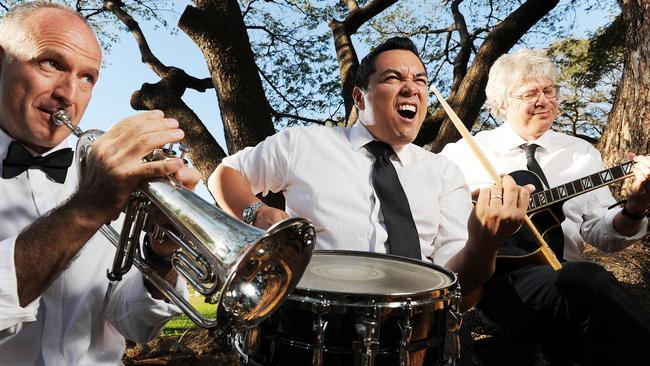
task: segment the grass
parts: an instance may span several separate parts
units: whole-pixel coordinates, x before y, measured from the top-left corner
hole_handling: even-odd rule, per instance
[[[185,314],[181,314],[167,323],[161,334],[163,336],[168,336],[181,335],[188,330],[198,329],[199,327],[188,318]],[[190,295],[190,303],[204,316],[210,319],[214,319],[216,306],[214,305],[205,303],[203,296],[194,296]]]

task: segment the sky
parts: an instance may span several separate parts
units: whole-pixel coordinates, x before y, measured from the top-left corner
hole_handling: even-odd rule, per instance
[[[131,94],[146,82],[155,83],[160,79],[144,64],[140,60],[140,54],[135,41],[131,34],[121,34],[119,41],[113,45],[110,52],[104,56],[104,65],[90,103],[80,125],[82,130],[94,128],[106,130],[123,118],[136,113],[130,106]],[[209,73],[204,59],[199,49],[185,33],[180,30],[172,35],[169,30],[160,28],[155,30],[150,22],[140,22],[151,49],[163,64],[182,68],[190,75],[200,78],[208,77]],[[213,88],[203,93],[187,90],[183,100],[201,119],[220,145],[226,150],[216,94]],[[593,31],[598,26],[603,25],[610,21],[607,17],[591,14],[586,16],[579,12],[576,16],[576,26],[574,30],[576,35],[584,35],[584,31]],[[175,13],[169,16],[171,26],[175,27],[183,10],[190,1],[175,1]],[[198,186],[197,193],[206,199],[210,199],[205,186]]]

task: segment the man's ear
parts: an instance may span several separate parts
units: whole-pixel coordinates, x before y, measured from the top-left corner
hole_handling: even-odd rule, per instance
[[[352,96],[354,103],[358,110],[364,110],[365,108],[364,100],[363,96],[363,92],[359,87],[355,87],[352,92]]]

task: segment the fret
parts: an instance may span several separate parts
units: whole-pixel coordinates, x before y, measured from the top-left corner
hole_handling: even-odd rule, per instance
[[[608,182],[614,179],[612,170],[610,169],[606,170],[605,170],[599,173],[600,178],[602,182]]]
[[[534,194],[529,196],[529,201],[528,210],[532,210],[536,208],[537,206],[535,200],[535,196]]]
[[[568,193],[567,191],[567,187],[566,185],[562,185],[557,187],[557,191],[560,198],[564,198],[570,195]]]
[[[582,193],[585,189],[585,188],[582,184],[582,179],[577,179],[573,181],[573,188],[577,189],[576,190],[576,193]],[[576,188],[576,185],[577,183],[578,187]]]
[[[553,202],[553,199],[552,194],[550,190],[545,190],[544,193],[545,203],[549,204]]]
[[[615,180],[621,178],[625,176],[624,170],[623,170],[622,166],[615,166],[617,167],[610,168],[609,171],[610,171],[612,176],[612,180]]]
[[[620,165],[625,175],[633,173],[632,172],[632,170],[634,163],[631,161],[625,163]]]
[[[580,179],[580,183],[584,191],[592,187],[592,179],[591,181],[590,177],[585,177]]]
[[[574,195],[576,193],[574,185],[574,182],[570,182],[564,185],[564,186],[566,189],[567,195],[570,196]]]
[[[560,197],[558,193],[557,188],[552,188],[548,191],[550,191],[551,197],[551,202],[555,202],[555,201],[559,200]]]
[[[601,178],[600,173],[595,173],[590,176],[592,183],[594,188],[602,185],[603,183],[602,179]]]

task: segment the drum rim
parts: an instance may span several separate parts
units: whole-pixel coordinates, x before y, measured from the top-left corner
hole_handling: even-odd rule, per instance
[[[316,255],[339,255],[364,257],[390,259],[414,264],[436,270],[446,275],[451,279],[451,283],[447,287],[431,290],[387,294],[383,293],[373,293],[355,294],[338,292],[334,291],[303,288],[296,286],[292,293],[287,297],[295,300],[305,302],[320,302],[325,301],[331,305],[357,306],[366,304],[370,306],[378,305],[392,308],[404,306],[408,301],[413,306],[445,300],[454,297],[448,293],[459,286],[457,275],[452,271],[436,264],[419,260],[389,254],[359,251],[345,250],[313,250],[312,257]]]

